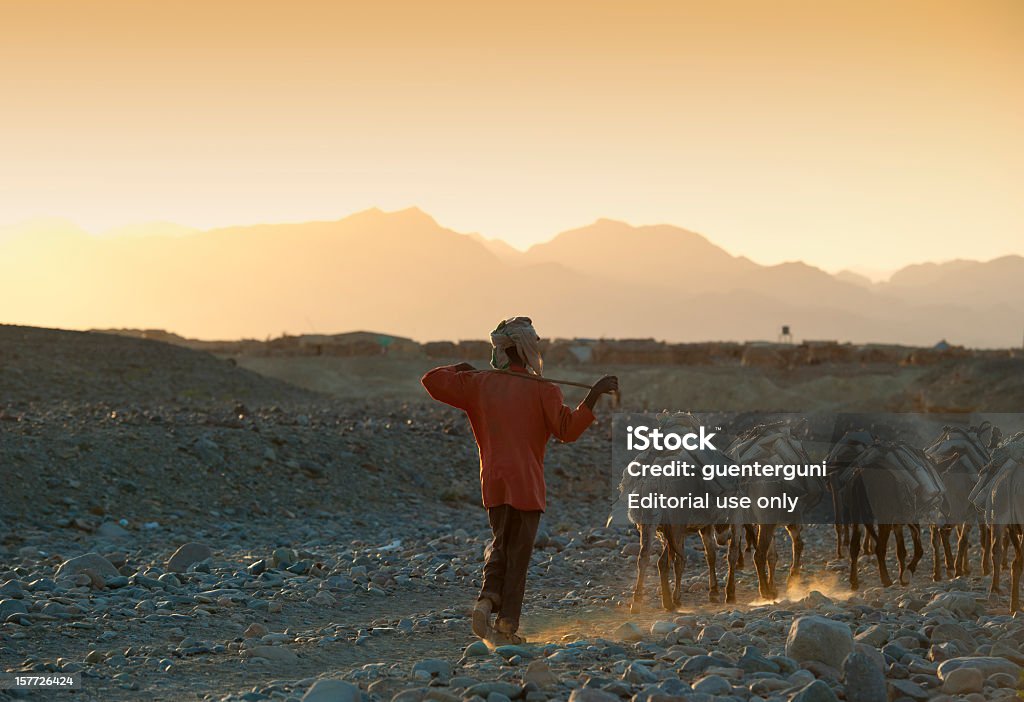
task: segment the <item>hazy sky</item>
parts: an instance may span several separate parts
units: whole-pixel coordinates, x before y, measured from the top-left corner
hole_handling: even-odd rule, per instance
[[[92,230],[147,220],[167,220],[202,227],[251,222],[332,219],[375,205],[389,210],[417,204],[450,228],[499,237],[521,247],[604,216],[640,224],[668,222],[699,231],[730,251],[766,264],[799,258],[832,270],[848,266],[890,269],[914,261],[1024,253],[1024,80],[1024,3],[1019,0],[651,2],[187,2],[0,0],[0,225],[40,216],[65,216]]]

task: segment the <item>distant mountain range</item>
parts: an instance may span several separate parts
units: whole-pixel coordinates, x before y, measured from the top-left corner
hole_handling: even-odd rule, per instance
[[[482,338],[504,316],[528,313],[544,336],[651,337],[672,341],[776,339],[781,325],[789,324],[796,338],[929,345],[941,340],[976,347],[1019,346],[1024,332],[1024,257],[1012,255],[986,262],[962,261],[908,265],[882,284],[848,271],[833,275],[799,261],[767,266],[728,253],[697,233],[667,225],[637,227],[604,218],[521,252],[501,241],[445,229],[416,208],[388,213],[373,208],[337,221],[245,226],[198,231],[163,223],[94,236],[63,220],[0,228],[0,322],[76,328],[115,327],[161,328],[194,338],[234,338],[371,328],[424,340]]]

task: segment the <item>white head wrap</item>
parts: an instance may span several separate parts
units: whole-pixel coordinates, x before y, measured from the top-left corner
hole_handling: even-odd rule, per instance
[[[496,369],[507,369],[511,363],[505,349],[515,347],[518,357],[532,373],[539,376],[543,375],[543,362],[540,354],[539,345],[540,339],[535,330],[529,317],[518,316],[500,322],[496,329],[491,333],[490,337],[493,348],[491,360],[491,365]]]

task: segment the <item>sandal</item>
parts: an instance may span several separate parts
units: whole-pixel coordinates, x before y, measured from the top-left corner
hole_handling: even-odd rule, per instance
[[[472,619],[471,627],[474,635],[483,640],[486,640],[495,633],[490,623],[490,617],[492,610],[492,602],[488,599],[480,599],[476,603],[472,611]]]
[[[526,643],[526,640],[522,637],[515,633],[505,633],[493,629],[493,633],[486,639],[495,646],[510,645],[522,645]]]

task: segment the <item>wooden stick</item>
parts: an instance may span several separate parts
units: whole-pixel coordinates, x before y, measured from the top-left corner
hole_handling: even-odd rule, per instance
[[[588,384],[574,381],[564,380],[524,373],[518,373],[506,370],[498,369],[492,369],[485,372],[499,373],[541,382],[546,382],[589,389],[594,386]],[[619,391],[613,391],[613,407],[618,407],[620,399],[620,395]]]

